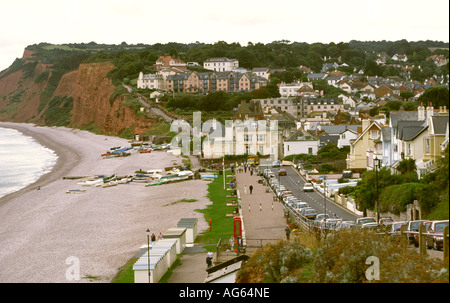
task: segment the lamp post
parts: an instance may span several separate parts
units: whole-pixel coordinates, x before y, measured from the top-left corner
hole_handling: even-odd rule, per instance
[[[146,230],[147,238],[147,247],[148,259],[147,257],[148,265],[148,283],[151,283],[151,279],[150,262],[150,238],[151,234],[149,229]]]
[[[373,161],[374,161],[374,166],[376,174],[376,203],[377,219],[377,223],[379,223],[380,216],[379,211],[378,191],[378,168],[379,170],[381,160],[376,157]]]
[[[324,212],[325,216],[324,217],[326,221],[326,201],[327,203],[326,198],[326,182],[325,184],[327,177],[325,176],[323,180],[324,190]]]

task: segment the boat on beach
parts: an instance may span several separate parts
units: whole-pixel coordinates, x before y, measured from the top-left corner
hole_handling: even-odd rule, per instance
[[[66,193],[71,194],[85,193],[86,191],[86,189],[69,189],[71,190],[67,190]]]

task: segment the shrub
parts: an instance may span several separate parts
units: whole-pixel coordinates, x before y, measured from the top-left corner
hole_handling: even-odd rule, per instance
[[[302,245],[298,238],[294,238],[289,241],[281,241],[277,243],[267,245],[257,251],[241,268],[237,276],[237,282],[242,283],[257,282],[280,283],[299,282],[299,277],[291,274],[296,272],[302,267],[312,262],[313,258],[313,254],[312,250]]]
[[[347,231],[343,230],[338,233],[332,234],[327,238],[323,246],[318,250],[314,260],[313,272],[311,278],[311,282],[324,283],[359,283],[368,282],[366,275],[366,270],[370,267],[366,263],[367,258],[373,256],[379,258],[380,279],[371,282],[391,283],[400,282],[444,282],[448,283],[449,276],[448,271],[448,265],[437,259],[432,259],[418,255],[416,251],[400,246],[399,238],[381,235],[377,235],[373,232],[368,231],[354,230]]]

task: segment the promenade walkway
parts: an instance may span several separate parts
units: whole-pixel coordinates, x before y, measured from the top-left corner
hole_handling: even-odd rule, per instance
[[[254,174],[252,175],[248,172],[236,173],[237,188],[240,192],[245,235],[248,246],[253,246],[255,247],[280,240],[286,239],[285,230],[286,222],[282,205],[277,201],[273,201],[273,192],[266,193],[266,186],[257,182],[261,177]],[[169,283],[203,283],[206,276],[206,251],[202,252],[200,248],[199,250],[185,253],[180,259],[181,263],[174,271],[168,282]],[[249,191],[244,194],[244,185],[248,186],[253,185],[253,190],[251,195]],[[251,248],[247,250],[248,254],[255,250]],[[227,177],[228,181],[232,180]]]
[[[254,173],[251,175],[247,169],[247,172],[236,172],[237,187],[240,193],[245,235],[247,241],[247,245],[252,246],[258,243],[265,245],[269,242],[281,240],[286,238],[285,232],[286,220],[284,217],[284,210],[279,201],[273,201],[273,192],[266,193],[267,186],[257,182],[262,178]],[[254,186],[251,195],[248,189],[245,194],[244,186],[250,187],[250,185]]]

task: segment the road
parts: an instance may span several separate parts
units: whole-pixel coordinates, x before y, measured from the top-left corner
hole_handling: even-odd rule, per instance
[[[268,167],[264,167],[261,169],[269,168],[275,173],[277,178],[279,178],[281,184],[285,186],[289,190],[293,192],[294,196],[298,198],[301,201],[308,203],[309,206],[313,208],[319,213],[325,213],[325,204],[326,206],[326,213],[332,218],[334,213],[339,218],[346,220],[356,220],[359,216],[340,206],[336,204],[329,199],[325,199],[324,195],[315,191],[311,192],[303,192],[303,187],[305,182],[301,176],[297,173],[293,167],[287,166],[281,167],[286,170],[287,173],[286,176],[278,176],[278,168]]]
[[[293,192],[294,196],[298,198],[298,199],[307,203],[319,213],[324,213],[325,200],[324,195],[315,191],[313,192],[303,192],[304,180],[296,171],[293,167],[287,166],[280,167],[287,171],[287,176],[278,176],[278,168],[273,168],[272,166],[266,167],[261,166],[262,171],[267,168],[271,169],[279,179],[281,184],[285,186],[289,190]],[[329,199],[327,199],[326,206],[326,212],[331,218],[335,212],[337,217],[346,220],[352,221],[356,220],[359,216],[336,204]],[[443,251],[436,251],[428,248],[427,252],[430,258],[436,258],[443,259]],[[419,250],[411,245],[409,248]]]

